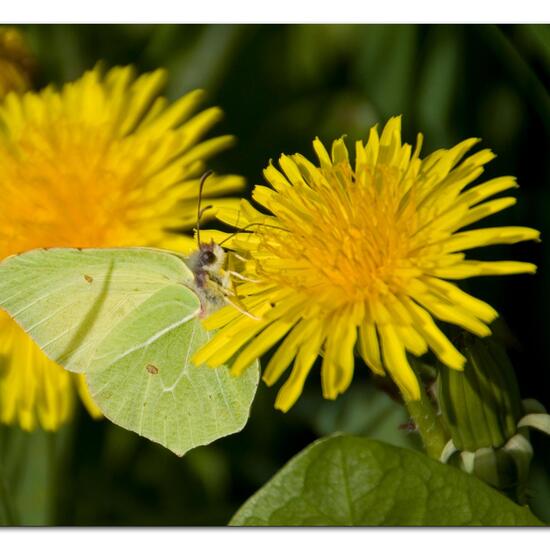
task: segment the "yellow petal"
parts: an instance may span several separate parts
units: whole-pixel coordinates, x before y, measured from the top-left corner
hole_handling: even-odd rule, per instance
[[[306,340],[300,345],[291,374],[279,391],[275,403],[275,408],[287,412],[294,404],[301,395],[306,378],[316,359],[319,354],[320,348],[323,338],[321,327],[319,325],[311,329],[312,337]]]
[[[420,389],[417,377],[407,361],[404,347],[397,335],[394,329],[390,324],[378,327],[382,343],[382,351],[384,364],[394,380],[397,384],[406,401],[416,400],[420,399]]]
[[[461,354],[456,349],[434,322],[431,316],[422,308],[409,299],[403,299],[403,302],[415,320],[415,328],[424,338],[429,346],[434,352],[441,362],[451,368],[458,370],[462,370],[466,361],[465,357]]]
[[[376,126],[375,126],[370,129],[369,138],[367,144],[365,148],[365,152],[366,162],[367,166],[374,168],[376,165],[378,160],[379,152],[380,147],[379,138]]]
[[[296,355],[300,343],[307,340],[314,331],[317,326],[316,321],[311,319],[303,319],[296,324],[289,334],[279,346],[277,350],[269,362],[262,376],[263,381],[268,385],[273,385],[288,367]]]
[[[332,158],[333,164],[344,163],[349,165],[349,154],[346,146],[344,141],[341,137],[340,139],[334,140],[332,146]]]
[[[461,232],[453,235],[446,240],[443,246],[443,250],[447,253],[491,245],[500,244],[513,244],[527,240],[540,240],[540,232],[531,228],[510,226],[508,227],[498,227],[479,229]]]
[[[396,325],[395,328],[396,333],[403,343],[406,349],[418,357],[428,352],[428,346],[424,338],[416,331],[414,327],[409,325],[407,326]]]
[[[350,318],[349,311],[339,312],[333,322],[332,332],[328,332],[323,360],[321,370],[323,396],[327,399],[334,399],[347,388],[353,376],[354,365],[353,350],[357,336],[357,328]]]
[[[466,310],[457,304],[452,304],[446,303],[442,300],[429,294],[421,294],[413,293],[412,296],[416,301],[437,318],[464,328],[469,331],[481,337],[485,337],[491,334],[489,327],[472,315]]]
[[[428,288],[448,301],[454,303],[458,304],[486,323],[490,323],[496,319],[498,315],[497,311],[490,305],[474,297],[463,291],[453,284],[443,280],[430,277],[424,277],[423,280]]]
[[[93,400],[91,396],[87,385],[85,379],[85,375],[74,375],[74,381],[76,385],[78,393],[84,405],[91,416],[95,419],[102,418],[103,414],[102,413]]]
[[[536,272],[537,266],[533,264],[525,262],[507,261],[499,261],[487,262],[471,260],[465,260],[458,264],[445,268],[436,268],[430,271],[434,276],[450,279],[461,279],[478,276],[501,275],[528,273],[532,274]]]
[[[515,178],[508,176],[498,177],[478,185],[468,190],[461,195],[461,200],[463,200],[472,206],[496,194],[506,190],[518,187]]]
[[[517,200],[513,197],[505,197],[503,198],[495,199],[484,203],[469,210],[469,212],[458,221],[455,223],[450,223],[449,228],[452,232],[472,224],[495,213],[499,212],[516,204]]]
[[[298,168],[292,159],[286,155],[280,155],[279,163],[283,171],[288,179],[294,186],[299,185],[304,183],[302,176]]]
[[[367,365],[376,375],[383,376],[385,375],[381,360],[379,342],[375,324],[366,322],[359,326],[359,352]]]
[[[316,154],[320,162],[321,168],[325,169],[329,169],[332,165],[332,163],[329,155],[321,141],[317,137],[313,142],[313,147]]]
[[[239,375],[256,359],[262,355],[268,350],[277,342],[286,335],[291,328],[296,324],[297,318],[284,318],[276,321],[263,330],[244,350],[240,352],[237,358],[231,367],[231,373],[235,375]]]

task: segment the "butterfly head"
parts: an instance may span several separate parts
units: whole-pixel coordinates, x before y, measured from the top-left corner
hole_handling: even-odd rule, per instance
[[[205,271],[212,274],[220,273],[223,267],[225,259],[225,252],[220,245],[212,241],[210,244],[202,243],[199,249],[196,253],[197,255],[196,265],[197,269]]]
[[[225,262],[226,254],[223,248],[218,244],[213,241],[209,243],[201,243],[198,249],[187,258],[186,263],[195,276],[199,285],[206,279],[217,280],[223,272],[223,267]]]

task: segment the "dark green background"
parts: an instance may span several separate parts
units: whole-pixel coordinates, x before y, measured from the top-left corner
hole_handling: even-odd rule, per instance
[[[550,408],[549,279],[550,256],[545,241],[550,223],[549,140],[550,130],[550,27],[539,25],[498,26],[398,25],[278,25],[48,26],[25,27],[39,64],[38,84],[73,80],[101,59],[108,65],[134,64],[141,72],[165,66],[171,75],[167,95],[173,99],[198,86],[209,91],[209,105],[220,105],[227,115],[212,134],[230,133],[238,136],[238,146],[215,159],[211,168],[245,175],[250,188],[262,182],[261,169],[281,153],[301,152],[312,158],[311,140],[317,135],[328,142],[346,133],[349,142],[367,137],[370,126],[402,113],[404,138],[411,143],[419,131],[425,134],[424,154],[475,135],[499,155],[487,168],[486,178],[510,174],[519,177],[519,205],[490,219],[490,224],[528,225],[542,231],[543,241],[481,251],[473,257],[533,261],[539,265],[539,275],[468,281],[467,287],[499,309],[518,341],[511,352],[524,397],[535,397]],[[401,426],[408,418],[392,400],[374,389],[366,367],[358,363],[352,388],[334,403],[321,399],[318,369],[311,374],[300,402],[286,415],[272,409],[276,390],[261,385],[245,431],[177,458],[167,450],[105,422],[92,422],[81,409],[74,422],[60,433],[24,435],[13,429],[0,429],[0,459],[18,503],[19,522],[76,525],[224,525],[244,500],[268,480],[287,460],[319,436],[339,430],[413,447],[419,445],[415,435]],[[550,513],[550,486],[547,476],[550,450],[543,437],[534,437],[538,459],[533,472],[531,505],[543,518]]]

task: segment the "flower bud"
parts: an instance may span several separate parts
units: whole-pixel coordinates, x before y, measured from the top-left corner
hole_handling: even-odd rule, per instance
[[[463,372],[447,369],[441,369],[438,381],[438,397],[444,422],[448,429],[455,447],[459,450],[474,452],[482,448],[501,448],[517,431],[517,423],[523,413],[522,405],[514,370],[504,349],[493,337],[481,339],[467,333],[462,333],[457,344],[467,361]]]
[[[457,346],[468,360],[463,372],[441,369],[438,381],[438,397],[445,426],[451,436],[441,455],[441,460],[455,465],[508,495],[519,503],[525,504],[527,481],[533,450],[529,441],[527,426],[532,426],[542,430],[550,426],[550,417],[527,401],[521,402],[518,386],[513,367],[502,345],[493,337],[481,339],[463,332],[458,338]],[[532,413],[522,418],[525,413]]]

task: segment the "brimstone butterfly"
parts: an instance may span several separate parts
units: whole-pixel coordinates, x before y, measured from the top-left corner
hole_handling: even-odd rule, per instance
[[[8,258],[0,263],[0,307],[6,310],[34,340],[50,358],[71,372],[84,373],[93,399],[107,417],[115,423],[163,445],[180,456],[190,449],[243,429],[249,415],[249,409],[257,388],[259,372],[257,363],[238,377],[230,376],[227,366],[214,369],[191,365],[191,356],[210,337],[199,321],[211,302],[216,302],[216,273],[223,259],[223,249],[213,243],[203,245],[189,258],[163,250],[143,248],[81,249],[38,249]]]

